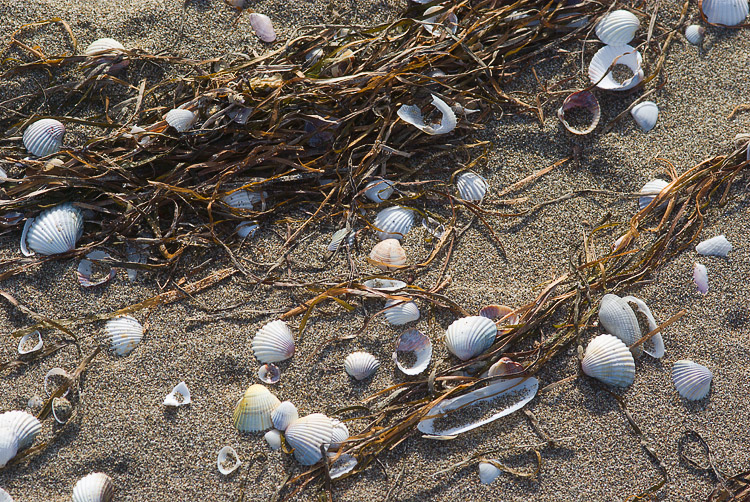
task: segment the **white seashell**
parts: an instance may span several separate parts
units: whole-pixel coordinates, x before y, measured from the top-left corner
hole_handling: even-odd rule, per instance
[[[117,356],[125,356],[132,352],[140,342],[144,333],[143,327],[138,320],[131,316],[125,315],[108,320],[104,329],[104,337],[109,340],[112,349]]]
[[[43,341],[40,333],[38,330],[31,333],[26,334],[20,339],[18,347],[18,353],[21,355],[32,353],[42,349],[43,345]],[[34,337],[39,340],[34,345],[33,341]]]
[[[7,172],[1,167],[0,168],[0,182],[3,182],[7,180],[8,178]]]
[[[41,410],[45,403],[43,399],[40,396],[36,395],[31,397],[27,403],[27,407],[36,413]]]
[[[0,468],[4,467],[19,451],[31,445],[41,429],[41,424],[37,418],[27,412],[15,410],[0,414]]]
[[[39,157],[43,157],[57,153],[60,149],[65,131],[64,125],[60,122],[54,119],[41,119],[29,125],[23,135],[23,143],[28,152],[32,155]]]
[[[665,347],[661,333],[657,333],[650,338],[643,346],[643,350],[652,357],[659,359],[665,355]],[[641,300],[632,296],[627,296],[622,299],[630,304],[633,303],[636,305],[634,312],[639,311],[646,316],[648,325],[649,332],[653,331],[659,327],[649,307]],[[643,333],[644,335],[648,333]]]
[[[309,65],[313,65],[319,61],[324,55],[323,49],[319,47],[311,50],[305,54],[305,60]]]
[[[218,452],[217,463],[217,467],[220,473],[226,476],[235,471],[241,464],[241,462],[237,453],[231,446],[225,446]]]
[[[414,217],[414,211],[398,206],[394,206],[382,210],[377,214],[373,224],[376,230],[376,234],[380,240],[393,239],[401,240],[406,235],[413,225]]]
[[[586,349],[582,363],[582,369],[585,374],[607,384],[615,386],[626,387],[633,383],[635,375],[635,364],[633,356],[624,343],[617,337],[607,334],[602,334],[593,339]]]
[[[394,183],[389,180],[380,179],[371,181],[365,186],[364,193],[365,197],[372,201],[377,203],[382,202],[390,198],[394,191]]]
[[[433,99],[432,103],[442,114],[441,122],[437,127],[425,124],[420,107],[415,105],[403,105],[398,109],[397,114],[404,121],[416,127],[426,134],[433,135],[446,134],[451,132],[455,129],[457,121],[454,111],[441,99],[432,94]]]
[[[333,428],[331,419],[325,415],[319,413],[315,413],[301,418],[289,425],[285,433],[285,438],[289,446],[294,449],[294,455],[298,462],[304,465],[312,465],[322,459],[321,448],[323,445],[330,444],[333,433]]]
[[[584,90],[571,93],[565,100],[557,112],[558,118],[566,129],[573,134],[582,135],[588,134],[594,130],[598,124],[601,116],[601,108],[594,94]],[[566,118],[566,113],[576,109],[582,109],[587,111],[591,117],[589,125],[584,128],[577,127],[569,123]]]
[[[348,355],[344,362],[344,367],[347,374],[348,374],[357,380],[362,380],[374,374],[380,365],[380,363],[373,355],[366,352],[359,351]]]
[[[398,345],[392,356],[393,361],[402,372],[408,375],[416,375],[427,369],[431,361],[432,349],[430,338],[415,329],[409,329],[402,334],[398,340]],[[405,361],[403,364],[399,359],[399,353],[404,354],[408,354],[413,361]]]
[[[639,19],[632,13],[626,10],[615,10],[606,15],[597,25],[595,29],[596,36],[605,44],[610,45],[619,45],[631,43],[640,25]]]
[[[631,89],[640,83],[644,76],[644,72],[642,68],[642,56],[637,50],[628,45],[619,45],[615,46],[607,45],[597,51],[590,64],[588,73],[591,81],[597,85],[600,89],[616,91],[623,91]],[[614,63],[617,65],[625,65],[632,71],[633,76],[627,79],[622,82],[618,82],[613,76],[611,71],[607,73],[608,69]]]
[[[395,270],[405,266],[407,262],[406,254],[399,241],[391,238],[383,240],[374,246],[369,256],[369,262],[384,271]]]
[[[738,133],[734,138],[734,142],[735,148],[740,149],[744,148],[746,151],[746,160],[750,160],[750,133]]]
[[[458,25],[458,19],[454,12],[452,12],[438,14],[426,18],[422,21],[424,29],[431,35],[439,35],[446,29],[450,30],[454,35],[457,33]],[[440,5],[436,5],[425,10],[423,15],[428,16],[433,13],[445,10],[445,6]]]
[[[271,21],[269,17],[263,14],[255,13],[250,13],[249,20],[250,24],[258,37],[263,41],[269,43],[276,41],[276,34]]]
[[[47,396],[51,396],[53,392],[57,390],[58,387],[64,383],[70,383],[72,379],[71,375],[62,368],[53,368],[45,375],[44,384],[44,388]],[[50,381],[54,379],[54,380],[58,380],[62,383],[56,386],[50,393],[49,387]],[[69,388],[62,396],[66,396],[69,392]]]
[[[295,347],[293,333],[283,320],[276,320],[267,324],[257,331],[256,335],[252,341],[252,349],[257,360],[262,363],[277,362],[285,360],[291,357],[294,353]]]
[[[635,121],[644,132],[650,131],[655,125],[657,121],[659,113],[659,108],[653,101],[644,101],[633,107],[630,112]]]
[[[263,205],[267,196],[267,192],[256,192],[242,189],[233,192],[230,194],[223,197],[222,201],[230,207],[234,209],[251,210],[259,203]]]
[[[696,262],[693,268],[693,278],[697,288],[700,293],[704,295],[707,294],[709,287],[706,267],[703,264]]]
[[[1,488],[0,489],[0,502],[14,502],[13,498],[12,498],[8,492]]]
[[[733,247],[723,234],[707,240],[702,241],[695,248],[697,253],[707,256],[713,256],[726,257]]]
[[[705,398],[709,393],[713,376],[711,371],[707,367],[689,360],[679,360],[674,363],[672,370],[672,379],[679,394],[686,399],[692,401],[696,401]]]
[[[179,132],[183,132],[188,131],[197,120],[197,116],[192,111],[185,109],[178,108],[168,111],[164,118],[169,125]]]
[[[639,207],[641,210],[646,208],[658,194],[671,183],[660,179],[654,179],[645,184],[641,189],[639,194],[643,195],[638,199]]]
[[[449,351],[464,361],[476,356],[487,350],[494,342],[497,332],[497,328],[494,322],[486,317],[478,316],[470,316],[458,319],[451,324],[448,328],[445,335],[445,342]]]
[[[479,477],[482,484],[491,484],[503,471],[493,464],[488,462],[479,462],[478,467]]]
[[[93,42],[85,49],[84,53],[86,56],[90,56],[106,54],[115,54],[120,51],[124,51],[125,47],[121,43],[114,39],[110,38],[101,38]]]
[[[348,440],[350,435],[347,426],[342,422],[337,419],[331,419],[333,430],[332,432],[331,443],[328,448],[336,449],[340,448],[342,443]]]
[[[486,376],[492,377],[493,376],[507,376],[524,372],[524,368],[522,364],[514,361],[507,357],[503,357],[492,365],[488,370]]]
[[[445,232],[445,226],[444,224],[429,216],[427,218],[423,218],[421,223],[423,228],[432,236],[438,239],[442,238]]]
[[[741,24],[747,18],[749,11],[748,0],[703,0],[701,5],[702,11],[706,18],[708,23],[726,26],[735,26]]]
[[[266,363],[261,366],[258,371],[258,376],[261,381],[268,384],[273,384],[277,383],[280,379],[280,372],[279,368],[275,365],[271,363]]]
[[[705,32],[705,28],[697,24],[693,24],[688,26],[685,31],[685,36],[689,43],[696,45],[701,45]]]
[[[349,229],[343,228],[334,233],[330,242],[327,247],[328,251],[333,252],[337,251],[343,242],[346,247],[351,247],[354,243],[355,235],[355,231]]]
[[[163,404],[166,406],[177,407],[191,403],[191,394],[184,380],[176,385],[173,389],[165,398]]]
[[[332,463],[329,469],[329,475],[331,479],[337,479],[350,472],[355,468],[358,462],[355,456],[347,454],[342,454]]]
[[[599,312],[599,320],[604,330],[620,339],[629,347],[641,338],[641,332],[637,317],[628,303],[621,298],[613,294],[606,294],[601,300]],[[632,349],[633,355],[636,357],[640,356],[643,349],[639,346]]]
[[[113,268],[108,266],[97,266],[97,269],[94,268],[94,263],[101,260],[112,259],[109,254],[100,250],[95,250],[88,253],[80,262],[76,273],[79,283],[84,287],[94,287],[108,282],[115,277],[117,271]],[[102,269],[109,271],[102,273]]]
[[[103,473],[92,473],[80,479],[74,487],[72,498],[73,502],[110,502],[114,494],[114,486],[110,477]]]
[[[384,314],[387,321],[389,324],[400,326],[419,319],[420,317],[420,313],[416,304],[412,301],[388,300],[385,305],[386,310]]]
[[[461,199],[468,201],[480,203],[484,197],[488,189],[488,183],[484,178],[470,171],[460,174],[456,181],[457,188]]]
[[[241,222],[236,228],[235,231],[240,238],[243,239],[250,237],[253,237],[255,233],[260,229],[259,224],[253,220]]]
[[[281,431],[285,431],[288,426],[299,418],[298,411],[294,404],[289,401],[284,401],[273,410],[270,415],[273,427]]]
[[[405,282],[397,280],[388,279],[375,278],[363,282],[363,285],[369,288],[382,291],[388,291],[390,292],[399,290],[404,288],[408,285]]]
[[[139,126],[135,125],[131,129],[129,133],[123,134],[123,137],[132,138],[136,140],[140,146],[145,147],[149,145],[152,142],[153,138],[147,134],[147,130]]]
[[[265,386],[258,384],[252,384],[245,392],[243,396],[237,403],[233,416],[233,423],[238,430],[244,432],[253,432],[265,430],[272,426],[271,413],[276,407],[280,405],[280,401]]]
[[[264,438],[272,450],[275,451],[280,449],[282,444],[281,433],[278,429],[270,429],[264,436]]]
[[[26,256],[30,256],[34,252],[44,255],[52,255],[64,253],[74,249],[83,232],[83,214],[78,208],[69,203],[65,203],[46,210],[37,217],[28,219],[25,224],[21,239],[21,251]]]

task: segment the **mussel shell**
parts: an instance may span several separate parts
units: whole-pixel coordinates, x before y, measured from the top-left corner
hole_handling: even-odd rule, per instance
[[[189,130],[196,121],[198,117],[191,111],[186,109],[177,108],[169,111],[164,117],[169,125],[179,132],[184,132]]]
[[[270,415],[273,427],[281,431],[285,431],[288,426],[299,418],[298,411],[294,404],[289,401],[284,401],[273,410]]]
[[[125,356],[132,352],[142,340],[144,332],[143,327],[138,320],[128,315],[124,315],[108,320],[105,326],[104,333],[105,338],[109,340],[112,349],[117,356]]]
[[[384,315],[388,323],[399,326],[418,320],[420,317],[420,313],[416,303],[412,301],[388,300],[385,305],[386,309]]]
[[[103,473],[92,473],[80,479],[74,487],[72,496],[73,502],[110,502],[114,494],[114,486],[110,477]]]
[[[494,342],[497,332],[497,328],[494,322],[486,317],[478,316],[470,316],[458,319],[451,324],[448,328],[445,335],[445,342],[449,351],[464,361],[482,353],[488,349]]]
[[[632,108],[630,112],[638,126],[645,132],[651,131],[655,125],[657,121],[659,113],[659,108],[653,101],[643,101]]]
[[[38,157],[42,157],[57,153],[60,149],[65,131],[64,125],[60,122],[54,119],[40,119],[29,125],[24,132],[23,137],[23,141],[24,145],[30,154]]]
[[[78,208],[69,203],[65,203],[46,210],[37,217],[27,220],[21,240],[21,250],[25,255],[30,256],[29,249],[42,255],[52,255],[64,253],[74,249],[83,232],[83,214]]]
[[[283,361],[291,357],[294,353],[295,347],[293,333],[283,320],[276,320],[267,324],[257,331],[256,335],[252,341],[252,349],[257,360],[262,363],[267,363]]]
[[[618,45],[627,44],[632,41],[640,25],[639,19],[632,13],[626,10],[616,10],[607,14],[596,26],[595,31],[598,38],[604,43],[608,45]]]
[[[585,374],[612,386],[627,387],[633,383],[635,375],[635,362],[632,354],[626,345],[618,338],[609,334],[602,334],[593,339],[586,349],[582,363],[582,369]]]
[[[695,249],[698,254],[709,256],[713,256],[726,257],[733,247],[723,234],[703,241],[698,244]]]
[[[316,413],[300,418],[288,426],[285,432],[285,438],[289,446],[294,449],[294,455],[298,462],[304,465],[312,465],[322,459],[321,448],[323,445],[330,444],[333,434],[333,427],[331,419],[324,414]]]
[[[381,364],[372,354],[363,351],[359,351],[349,354],[344,361],[344,367],[347,374],[348,374],[357,380],[362,380],[374,374]]]
[[[674,363],[672,370],[672,379],[679,394],[687,400],[694,401],[705,398],[709,393],[713,376],[711,371],[707,367],[689,360],[679,360]]]
[[[624,44],[615,46],[607,45],[598,50],[592,59],[588,72],[590,80],[598,87],[605,90],[619,91],[623,91],[631,89],[638,85],[644,77],[644,72],[642,68],[642,57],[639,51],[628,45]],[[616,64],[626,65],[633,72],[633,76],[620,83],[613,78],[612,72],[607,73],[610,67],[616,60]]]
[[[488,183],[484,178],[471,171],[467,171],[459,175],[456,181],[457,189],[462,200],[480,203],[488,190]]]
[[[271,413],[276,407],[280,405],[280,401],[265,386],[258,384],[252,384],[245,392],[243,396],[237,403],[233,416],[233,423],[238,430],[244,432],[255,432],[267,429],[272,426]]]
[[[380,240],[393,239],[401,240],[406,235],[413,225],[415,211],[398,206],[393,206],[382,210],[377,214],[373,224],[376,230],[376,234]]]

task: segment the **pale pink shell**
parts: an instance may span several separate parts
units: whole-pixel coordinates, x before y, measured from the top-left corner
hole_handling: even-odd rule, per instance
[[[276,34],[271,21],[269,17],[263,14],[255,13],[250,13],[250,24],[256,34],[262,41],[270,43],[276,41]]]

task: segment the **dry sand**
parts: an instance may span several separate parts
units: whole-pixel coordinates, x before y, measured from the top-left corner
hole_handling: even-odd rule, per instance
[[[95,359],[83,380],[77,418],[43,454],[0,472],[0,483],[17,501],[68,500],[77,479],[91,472],[104,471],[114,479],[117,500],[150,501],[238,500],[244,484],[245,500],[268,500],[285,476],[302,472],[290,456],[270,451],[260,434],[239,434],[230,423],[234,404],[248,385],[257,381],[257,364],[248,345],[256,330],[282,310],[308,298],[301,289],[291,293],[250,286],[237,275],[195,298],[157,309],[148,318],[148,333],[139,347],[125,359],[106,354]],[[659,493],[660,500],[704,500],[717,481],[710,474],[687,467],[678,457],[678,440],[686,428],[700,431],[711,446],[718,467],[729,474],[750,468],[750,433],[747,401],[750,385],[747,279],[750,274],[746,177],[740,178],[725,209],[708,211],[703,237],[725,234],[735,246],[728,259],[700,258],[709,269],[711,288],[705,298],[697,293],[690,277],[696,253],[685,251],[645,284],[628,292],[644,299],[661,322],[683,309],[688,313],[665,333],[667,355],[659,362],[646,356],[637,362],[636,383],[624,392],[629,408],[669,472],[669,482]],[[566,164],[515,195],[544,201],[584,187],[631,193],[664,170],[656,158],[669,159],[680,173],[707,157],[728,152],[735,133],[750,130],[750,113],[726,119],[733,107],[750,100],[750,31],[709,28],[703,48],[692,47],[679,35],[666,60],[667,86],[653,97],[662,111],[654,131],[642,133],[628,115],[609,134],[571,140],[554,117],[555,102],[547,106],[544,127],[529,115],[497,114],[478,136],[492,142],[488,163],[477,170],[491,182],[487,208],[502,211],[496,192],[569,154],[575,144],[582,146],[580,165]],[[524,416],[517,413],[445,443],[411,437],[370,467],[366,473],[333,485],[335,501],[383,500],[399,472],[405,471],[389,500],[618,501],[650,486],[659,476],[614,400],[581,378],[539,396],[528,406],[551,437],[570,438],[542,451],[543,469],[530,481],[503,473],[491,486],[480,485],[475,465],[434,479],[429,475],[485,449],[540,442]],[[509,258],[504,260],[478,223],[461,239],[448,271],[454,280],[444,293],[471,312],[490,302],[518,306],[533,299],[545,282],[567,271],[568,258],[592,224],[611,211],[614,221],[626,222],[638,206],[631,198],[591,195],[552,205],[527,218],[488,219],[502,239]],[[266,50],[250,31],[246,17],[232,29],[233,10],[219,1],[189,2],[147,0],[74,2],[66,0],[26,2],[0,0],[0,39],[5,40],[19,25],[56,16],[67,19],[82,46],[102,36],[113,36],[128,46],[198,57]],[[332,304],[315,311],[292,359],[280,364],[283,379],[272,390],[280,399],[295,402],[302,413],[332,412],[402,379],[389,358],[399,332],[379,316],[358,339],[327,346],[308,361],[308,356],[329,337],[354,331],[381,304],[369,301],[350,315]],[[167,276],[149,273],[130,284],[122,273],[110,285],[83,291],[74,277],[76,262],[64,261],[47,264],[2,284],[2,288],[39,313],[55,318],[111,311],[158,293]],[[75,368],[82,357],[72,346],[39,362],[0,376],[0,410],[23,409],[31,396],[44,395],[43,377],[51,367]],[[324,247],[340,222],[330,221],[293,253],[283,273],[298,279],[345,278],[350,269],[344,255],[325,262]],[[267,0],[251,6],[272,16],[282,39],[303,23],[325,22],[330,16],[325,2]],[[677,396],[669,376],[673,362],[688,358],[707,365],[715,374],[710,398],[692,404]],[[259,264],[251,269],[261,274],[276,260],[285,226],[269,222],[239,255]],[[343,357],[355,350],[369,350],[384,363],[372,379],[354,383],[342,370]],[[395,14],[400,5],[377,2],[352,2],[337,6],[350,21],[371,23]],[[579,71],[580,56],[559,52],[554,60],[535,67],[540,80],[550,85]],[[432,336],[437,363],[449,355],[439,338],[454,317],[422,306],[424,316],[415,326]],[[576,372],[574,347],[537,375],[544,386]],[[216,471],[216,452],[229,443],[246,463],[238,473],[225,478]],[[169,411],[160,403],[178,381],[186,381],[194,397],[191,406]],[[42,29],[23,38],[52,52],[66,50],[59,29]],[[32,321],[3,301],[0,316],[0,332],[4,335]],[[599,94],[605,124],[637,97]],[[403,243],[413,261],[430,253],[422,229],[414,229]],[[194,265],[210,260],[202,274],[230,265],[224,257],[210,250],[188,257]],[[0,255],[4,260],[18,255],[19,228],[0,235]],[[365,232],[353,254],[358,272],[373,270],[363,259],[376,240]],[[83,355],[93,351],[102,325],[95,324],[81,331]],[[247,310],[225,319],[195,322],[219,308],[240,304]],[[522,99],[542,90],[531,75],[513,86]],[[0,361],[15,359],[16,341],[6,336],[0,342]],[[527,454],[497,457],[512,466],[529,466],[531,457]],[[438,270],[428,270],[415,281],[419,286],[433,286]],[[3,82],[3,99],[21,90]],[[674,22],[675,12],[661,12],[660,23]],[[439,177],[425,164],[417,176]],[[50,437],[53,426],[46,421],[41,439]],[[599,332],[591,328],[585,335],[586,343]],[[298,498],[315,499],[313,490]],[[599,240],[600,253],[610,244]],[[192,272],[178,269],[174,278]]]

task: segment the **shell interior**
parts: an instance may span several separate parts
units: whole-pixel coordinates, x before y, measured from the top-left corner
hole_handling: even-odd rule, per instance
[[[176,407],[189,404],[191,403],[191,394],[185,382],[181,380],[165,398],[163,404],[167,406]]]
[[[598,87],[605,90],[619,91],[623,91],[631,89],[638,85],[644,77],[644,72],[642,68],[642,56],[636,49],[626,44],[614,46],[607,45],[598,50],[593,57],[588,70],[590,80]],[[620,81],[612,75],[619,65],[623,65],[629,68],[632,73],[631,77],[623,79]],[[615,65],[612,71],[609,70],[612,65]]]
[[[584,90],[575,92],[567,97],[557,112],[558,118],[566,129],[573,134],[584,135],[591,133],[599,123],[601,116],[601,108],[594,94]]]
[[[432,94],[432,105],[441,112],[442,116],[440,123],[436,127],[433,125],[426,125],[420,107],[415,105],[403,105],[398,109],[397,114],[405,122],[414,126],[426,134],[433,135],[446,134],[451,132],[455,129],[457,122],[456,116],[453,110],[443,100]]]
[[[332,462],[329,468],[329,475],[331,479],[337,479],[352,471],[357,465],[358,461],[354,456],[347,454],[342,454]]]
[[[258,37],[263,41],[269,43],[276,41],[276,34],[271,21],[269,17],[266,15],[258,13],[251,13],[249,17],[250,24]]]
[[[369,288],[382,291],[396,291],[404,288],[408,285],[405,282],[397,280],[380,278],[375,278],[363,282],[363,285]]]
[[[245,221],[238,224],[235,230],[237,234],[241,239],[245,239],[249,237],[253,237],[260,227],[257,221],[251,220],[249,221]]]
[[[241,462],[237,453],[231,446],[225,446],[218,452],[217,463],[217,467],[220,473],[226,476],[235,471],[241,464]]]
[[[279,368],[275,365],[271,363],[266,363],[261,366],[258,371],[258,376],[261,381],[268,384],[273,384],[278,383],[281,374]]]
[[[57,390],[57,388],[64,384],[70,384],[72,381],[72,377],[68,372],[61,368],[54,368],[49,370],[44,379],[44,388],[47,396],[51,396],[53,392]],[[68,389],[61,397],[66,397],[70,390]],[[55,385],[51,392],[50,390],[50,384]]]
[[[116,274],[116,270],[108,265],[100,265],[96,262],[112,258],[109,254],[100,250],[95,250],[90,252],[81,260],[77,269],[77,277],[80,284],[84,287],[92,287],[104,284],[114,278]]]
[[[21,355],[29,354],[41,350],[43,346],[43,341],[40,333],[37,329],[36,331],[27,334],[22,337],[19,342],[18,349],[18,353]],[[33,342],[35,338],[37,341]]]
[[[398,345],[396,349],[393,353],[392,358],[399,370],[408,375],[415,375],[420,373],[428,368],[431,360],[432,352],[432,345],[429,337],[415,329],[409,329],[402,334],[398,340]]]
[[[502,471],[497,466],[490,462],[480,462],[478,465],[478,469],[480,480],[482,484],[490,484],[500,475]]]
[[[440,5],[436,5],[425,10],[424,15],[429,17],[425,18],[423,22],[423,26],[430,35],[438,36],[446,29],[455,35],[458,29],[458,19],[455,13],[451,11],[446,14],[445,10],[445,6]],[[431,16],[429,15],[435,13],[437,14]]]
[[[632,296],[627,296],[622,299],[629,303],[635,314],[639,312],[646,318],[648,331],[649,332],[643,333],[643,329],[641,329],[642,334],[644,335],[657,329],[658,325],[650,309],[644,301]],[[665,352],[664,342],[661,333],[657,333],[643,344],[644,351],[652,357],[659,359],[664,356]],[[635,303],[635,309],[631,306]]]

